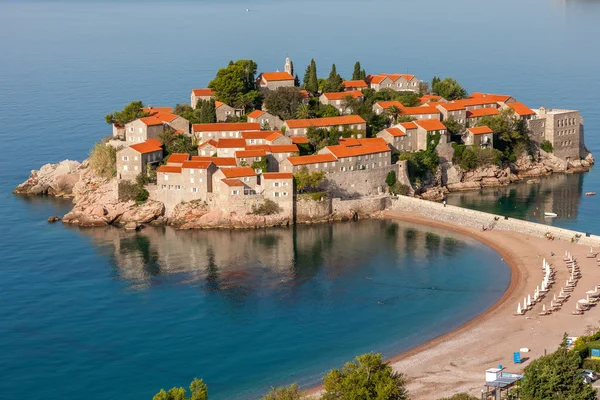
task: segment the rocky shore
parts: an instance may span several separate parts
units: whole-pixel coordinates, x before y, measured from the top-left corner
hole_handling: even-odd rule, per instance
[[[256,215],[238,210],[226,211],[209,207],[207,203],[199,201],[178,204],[167,219],[164,206],[161,202],[148,200],[138,205],[134,200],[120,201],[117,180],[98,177],[88,165],[87,160],[82,162],[65,160],[56,164],[47,164],[32,172],[27,180],[14,189],[14,194],[31,195],[43,195],[73,198],[74,208],[61,218],[63,223],[87,227],[115,225],[127,229],[138,229],[144,225],[168,225],[181,229],[244,229],[285,226],[295,223],[288,212],[269,215]],[[499,186],[557,173],[565,173],[587,171],[594,162],[592,154],[581,160],[567,162],[541,150],[535,157],[524,156],[519,158],[516,163],[506,167],[492,166],[463,172],[457,165],[443,161],[433,177],[415,191],[415,196],[430,200],[442,200],[447,193],[454,191],[478,190],[484,187]],[[298,218],[297,223],[312,223],[378,217],[384,205],[356,211],[348,209],[310,213]],[[362,208],[357,204],[356,209]]]

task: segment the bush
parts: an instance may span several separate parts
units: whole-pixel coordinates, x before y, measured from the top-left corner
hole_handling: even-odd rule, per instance
[[[540,148],[546,152],[548,153],[552,153],[553,152],[553,148],[552,144],[549,140],[545,140],[540,143]]]
[[[298,194],[297,197],[298,200],[310,200],[319,201],[327,198],[327,194],[324,192],[314,192],[310,193],[306,193]]]
[[[486,148],[472,147],[460,144],[453,143],[452,146],[454,150],[453,163],[457,164],[464,170],[468,171],[478,167],[493,165],[501,165],[502,153],[496,149]]]
[[[462,392],[464,393],[460,393],[453,395],[453,396],[440,399],[441,400],[478,400],[477,397],[468,394],[468,393]]]
[[[144,202],[148,199],[149,195],[148,191],[142,186],[138,184],[127,181],[120,181],[118,189],[118,196],[120,201],[130,201],[134,200],[139,204]]]
[[[269,199],[265,199],[263,203],[259,206],[253,205],[252,210],[252,214],[257,215],[261,215],[265,216],[279,213],[281,210],[280,206],[275,202]]]
[[[406,185],[399,182],[397,182],[392,186],[390,188],[390,192],[395,195],[404,195],[404,196],[408,195],[410,191],[410,187]]]
[[[107,179],[110,179],[116,176],[116,151],[114,147],[101,143],[96,143],[89,153],[89,166],[97,175]]]
[[[304,398],[298,385],[295,383],[286,387],[272,388],[269,393],[263,396],[262,400],[300,400]]]
[[[389,172],[386,177],[386,184],[391,188],[397,181],[397,179],[395,171],[393,171],[393,170]]]
[[[600,372],[600,360],[592,359],[585,359],[582,364],[581,367],[583,369],[587,369],[592,370],[598,372]]]
[[[402,152],[399,156],[399,160],[406,160],[408,165],[408,172],[411,179],[415,181],[419,180],[421,181],[426,179],[430,174],[434,173],[439,165],[439,155],[433,151],[421,151],[414,152]]]

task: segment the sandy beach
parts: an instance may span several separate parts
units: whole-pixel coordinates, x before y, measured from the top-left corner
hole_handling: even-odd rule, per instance
[[[600,326],[600,307],[593,308],[582,316],[572,316],[577,300],[586,297],[585,292],[600,284],[600,270],[595,259],[585,257],[590,247],[559,240],[550,241],[513,232],[494,230],[485,232],[481,230],[425,218],[413,212],[386,212],[386,217],[433,227],[442,228],[472,237],[497,251],[510,266],[512,273],[511,285],[501,299],[490,309],[456,330],[391,359],[394,368],[406,374],[408,381],[408,388],[413,399],[436,399],[461,392],[468,392],[475,395],[480,394],[484,380],[484,370],[502,364],[508,372],[521,372],[533,359],[555,350],[565,332],[572,336],[579,336],[592,326]],[[578,261],[581,269],[582,277],[570,298],[559,311],[547,316],[539,316],[543,303],[548,307],[553,295],[558,293],[568,277],[568,270],[563,259],[565,249],[569,250]],[[524,316],[514,316],[518,304],[541,283],[543,275],[541,268],[543,257],[548,260],[556,272],[556,282],[543,300]],[[522,359],[527,360],[520,364],[513,364],[513,352],[525,347],[530,348],[530,353],[522,353]]]

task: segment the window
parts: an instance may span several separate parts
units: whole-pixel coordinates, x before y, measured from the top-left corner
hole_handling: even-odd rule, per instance
[[[134,161],[138,161],[138,156],[135,156],[134,159]]]
[[[122,167],[124,168],[123,169],[124,171],[128,171],[128,166],[126,165]]]
[[[239,195],[239,190],[232,190],[232,195]]]
[[[130,132],[134,132],[134,128],[132,127],[130,127],[129,130]]]
[[[128,161],[129,159],[129,157],[128,156],[124,156],[122,157],[123,161]]]
[[[166,185],[164,184],[163,183],[161,187],[164,191],[166,189]]]
[[[194,178],[190,178],[190,183],[194,184],[192,183],[194,183]]]
[[[256,142],[256,140],[254,139],[250,139],[250,144],[255,144]]]
[[[180,185],[176,185],[176,190],[180,190],[181,188],[181,186]]]
[[[273,187],[279,187],[280,186],[280,182],[274,182],[273,185]]]
[[[198,192],[198,188],[192,188],[191,191],[193,193],[197,193]]]
[[[274,197],[280,197],[280,193],[279,192],[275,192],[273,193]]]
[[[231,137],[233,137],[233,132],[230,132],[229,135]]]
[[[194,169],[190,169],[190,174],[193,175],[194,173]]]
[[[168,181],[169,177],[168,175],[164,175],[164,180],[167,181]]]
[[[203,178],[199,178],[198,181],[200,183],[204,182],[203,181]]]

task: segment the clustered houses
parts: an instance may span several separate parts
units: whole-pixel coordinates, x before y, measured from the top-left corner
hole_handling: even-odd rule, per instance
[[[261,125],[261,129],[280,129],[284,122],[280,118],[269,113],[265,111],[259,110],[255,110],[247,115],[248,122],[254,123],[258,123]]]
[[[343,82],[344,91],[357,91],[355,90],[361,91],[368,88],[368,84],[363,80],[351,80],[347,81]]]
[[[254,123],[246,122],[248,123],[239,122],[237,123],[217,123],[195,124],[192,125],[192,136],[201,142],[212,139],[227,138],[240,138],[243,131],[257,131],[261,129],[260,123]]]
[[[162,143],[157,139],[148,139],[147,141],[122,148],[118,152],[116,161],[117,175],[117,179],[135,180],[139,174],[145,172],[148,164],[158,164],[163,158],[163,152]]]
[[[330,105],[334,107],[339,111],[340,115],[346,114],[351,110],[347,108],[346,99],[349,98],[355,99],[360,102],[362,102],[364,97],[362,92],[358,90],[353,90],[355,91],[350,91],[330,93],[323,93],[319,98],[319,102],[325,105]]]
[[[328,129],[337,125],[340,131],[347,129],[353,130],[366,133],[366,121],[361,117],[357,115],[348,115],[346,116],[332,117],[309,119],[305,119],[287,120],[283,125],[286,135],[305,136],[308,130],[311,126],[317,128],[324,128]]]
[[[366,77],[366,82],[370,88],[376,91],[379,91],[383,89],[388,89],[396,91],[411,91],[416,93],[420,92],[420,81],[416,76],[407,74],[381,74],[377,75],[370,75]]]
[[[467,128],[462,136],[462,139],[465,145],[469,145],[474,146],[485,148],[493,148],[493,133],[492,129],[487,126],[480,126],[478,127]]]
[[[149,114],[149,116],[137,119],[128,123],[122,128],[113,126],[113,135],[115,139],[124,140],[128,145],[143,142],[149,139],[156,138],[164,129],[172,129],[180,133],[189,134],[189,121],[178,115],[172,113],[172,107],[164,107],[156,108],[148,107],[143,110]]]
[[[240,117],[242,113],[242,109],[236,109],[224,103],[215,100],[215,108],[216,118],[217,122],[225,122],[235,117]]]

